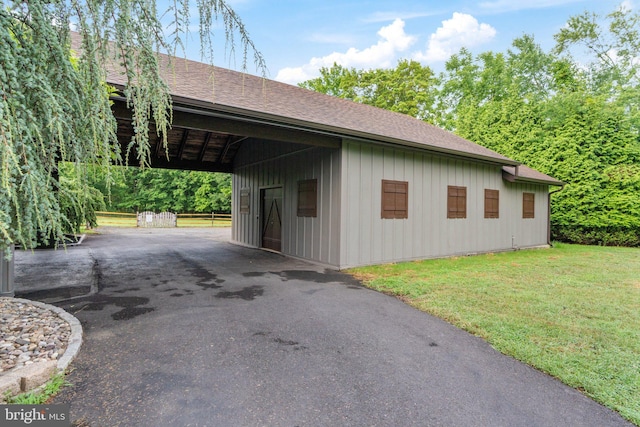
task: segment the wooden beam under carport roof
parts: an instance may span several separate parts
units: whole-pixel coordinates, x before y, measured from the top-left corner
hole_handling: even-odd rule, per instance
[[[200,152],[198,156],[198,161],[203,161],[205,155],[210,141],[211,139],[211,132],[207,132],[205,135],[205,138],[201,147]]]
[[[219,156],[217,160],[217,163],[223,164],[229,150],[231,146],[243,140],[248,137],[240,137],[229,135],[226,139],[226,141],[220,152]]]
[[[180,160],[176,158],[168,159],[164,157],[159,157],[161,158],[152,159],[151,166],[155,168],[189,170],[196,171],[217,172],[232,173],[233,169],[232,165],[226,165],[214,162],[210,162],[191,160]]]
[[[296,129],[275,123],[260,123],[249,118],[231,117],[220,117],[216,114],[205,111],[184,110],[174,104],[172,126],[182,128],[221,133],[264,139],[308,145],[332,148],[340,148],[342,138],[315,133],[309,131]],[[115,117],[128,120],[132,119],[132,114],[123,101],[115,98],[112,108]]]
[[[177,156],[178,160],[183,160],[183,155],[185,147],[186,146],[189,135],[189,129],[183,129],[183,134],[181,139]]]

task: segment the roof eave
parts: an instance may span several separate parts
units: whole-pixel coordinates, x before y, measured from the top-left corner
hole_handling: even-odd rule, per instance
[[[498,165],[517,166],[519,162],[506,158],[501,158],[449,149],[412,141],[402,140],[364,132],[360,132],[349,129],[341,128],[279,116],[275,116],[257,111],[251,110],[182,97],[174,95],[173,100],[174,106],[184,111],[189,110],[205,115],[217,116],[249,121],[257,121],[265,124],[317,133],[334,137],[349,138],[371,142],[379,142],[424,150],[440,154],[479,161]]]
[[[516,183],[529,183],[549,185],[559,186],[563,187],[567,184],[565,182],[553,179],[546,180],[544,179],[538,179],[519,176],[514,175],[504,170],[503,169],[502,173],[505,180],[509,182]]]

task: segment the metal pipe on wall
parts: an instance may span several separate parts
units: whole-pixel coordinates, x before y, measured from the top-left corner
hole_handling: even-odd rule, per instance
[[[14,297],[15,294],[14,289],[14,271],[15,249],[14,244],[11,247],[11,257],[9,260],[4,257],[4,255],[0,255],[0,297]]]

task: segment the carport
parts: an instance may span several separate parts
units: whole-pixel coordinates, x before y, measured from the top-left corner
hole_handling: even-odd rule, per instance
[[[312,149],[332,150],[336,154],[341,146],[341,137],[334,132],[322,129],[287,116],[287,111],[296,109],[295,100],[302,89],[225,69],[190,61],[175,61],[171,73],[179,77],[170,78],[173,107],[171,128],[166,136],[166,151],[152,121],[149,127],[151,167],[229,173],[235,174],[238,170],[237,154],[241,151],[244,164],[256,165],[296,154],[313,155]],[[250,204],[238,181],[233,184],[233,203],[236,207],[234,218],[245,219],[250,211],[251,224],[234,234],[234,240],[255,247],[262,247],[281,252],[281,240],[287,216],[282,214],[282,189],[296,186],[297,180],[289,177],[269,185],[263,185],[252,195]],[[129,152],[128,165],[138,165],[138,152],[127,150],[134,134],[132,115],[123,97],[113,96],[113,111],[118,123],[117,135],[124,155]],[[107,79],[117,89],[123,89],[122,76],[115,73]],[[243,235],[248,228],[251,237]],[[211,84],[212,74],[216,87]],[[284,105],[273,105],[284,101]],[[265,145],[272,146],[267,151]]]
[[[155,127],[152,122],[149,129],[152,155],[151,166],[160,168],[232,173],[235,156],[241,144],[256,139],[263,139],[313,146],[340,148],[340,139],[312,132],[306,129],[245,116],[229,111],[219,111],[197,107],[204,102],[198,102],[177,96],[173,96],[173,122],[167,136],[168,145],[166,153],[162,146],[161,139],[157,134]],[[114,105],[112,109],[118,122],[118,137],[124,153],[134,132],[132,122],[131,113],[122,97],[113,97]],[[136,165],[138,155],[134,152],[130,152],[129,165]]]

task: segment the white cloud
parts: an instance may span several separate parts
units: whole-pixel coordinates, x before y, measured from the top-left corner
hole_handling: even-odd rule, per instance
[[[454,12],[452,18],[442,22],[442,26],[437,29],[435,33],[431,35],[426,52],[420,52],[414,55],[415,59],[422,62],[438,62],[447,60],[462,47],[471,48],[491,41],[496,36],[496,29],[485,23],[480,23],[473,16],[466,14]]]
[[[625,11],[630,11],[634,10],[634,4],[632,0],[624,0],[620,5],[619,10]]]
[[[291,84],[295,84],[314,78],[318,76],[317,69],[315,73],[306,66],[300,67],[289,67],[281,69],[278,73],[275,79],[282,82]]]
[[[298,67],[283,68],[277,73],[276,80],[291,83],[296,83],[319,76],[319,69],[323,67],[330,67],[335,63],[345,67],[366,68],[383,68],[392,66],[397,57],[397,53],[405,51],[416,41],[415,37],[406,34],[404,30],[405,22],[397,18],[392,24],[381,28],[378,32],[380,39],[378,43],[362,50],[353,47],[344,52],[335,52],[322,57],[313,57],[308,63]]]

